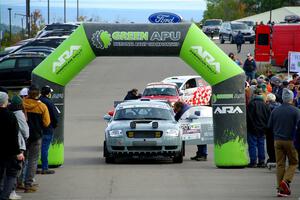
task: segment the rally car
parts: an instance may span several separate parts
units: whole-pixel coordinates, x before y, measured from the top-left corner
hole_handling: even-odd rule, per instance
[[[182,137],[185,142],[185,144],[189,145],[209,144],[213,144],[213,127],[212,108],[208,106],[196,106],[190,108],[186,111],[184,113],[178,121],[182,129],[183,133]]]
[[[176,84],[172,83],[155,82],[153,83],[149,83],[144,90],[143,95],[142,93],[142,98],[146,98],[160,100],[165,100],[171,103],[172,107],[173,106],[175,102],[179,101],[180,99],[178,88]]]
[[[193,75],[188,75],[190,76],[174,76],[163,79],[162,82],[167,83],[174,83],[178,86],[180,95],[182,100],[187,103],[193,106],[206,105],[210,105],[210,100],[212,92],[211,86],[205,81],[202,77]]]
[[[147,99],[141,99],[139,100],[134,100],[122,102],[117,105],[113,116],[105,115],[104,118],[109,124],[105,130],[104,155],[106,163],[113,163],[118,157],[128,158],[137,157],[137,158],[161,156],[172,158],[174,163],[182,163],[183,159],[182,138],[182,130],[179,123],[176,122],[174,118],[174,112],[168,103]]]

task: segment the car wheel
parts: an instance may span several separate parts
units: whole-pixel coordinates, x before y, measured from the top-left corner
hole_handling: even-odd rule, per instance
[[[115,159],[108,151],[107,148],[106,141],[104,141],[103,148],[103,155],[105,158],[105,162],[108,163],[114,163]]]
[[[232,36],[230,34],[229,39],[230,43],[233,44],[234,44],[234,40]]]
[[[173,158],[173,162],[176,163],[182,163],[183,161],[183,152],[184,154],[183,150],[183,148],[180,153],[177,153],[179,154],[174,157]]]
[[[223,44],[224,44],[225,40],[224,41],[223,35],[221,35],[219,36],[220,40],[220,43]]]

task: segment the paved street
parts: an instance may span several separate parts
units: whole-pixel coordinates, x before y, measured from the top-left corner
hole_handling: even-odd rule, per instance
[[[55,175],[37,175],[36,179],[40,186],[38,192],[30,194],[21,194],[24,200],[134,200],[153,199],[157,200],[210,199],[222,200],[261,199],[275,199],[275,170],[261,169],[219,169],[214,166],[213,159],[213,145],[209,146],[208,162],[200,162],[188,160],[196,151],[196,146],[188,146],[186,155],[182,164],[174,164],[170,162],[148,161],[117,164],[105,164],[102,154],[102,145],[104,137],[104,131],[106,124],[103,119],[103,115],[112,107],[114,100],[122,100],[130,88],[137,88],[141,91],[147,83],[161,80],[167,76],[195,74],[187,65],[177,58],[169,58],[155,57],[151,58],[139,57],[130,58],[126,57],[102,57],[96,59],[69,84],[66,90],[65,153],[65,164],[56,170]],[[298,172],[292,185],[293,196],[287,199],[298,199],[300,195],[300,175]],[[240,58],[244,61],[248,52],[253,52],[253,46],[246,43],[243,47]],[[221,46],[227,54],[231,51],[236,53],[236,45],[225,44]]]

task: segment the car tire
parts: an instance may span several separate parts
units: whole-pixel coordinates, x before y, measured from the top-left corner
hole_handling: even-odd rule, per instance
[[[184,154],[183,150],[183,148],[180,153],[177,154],[179,155],[174,156],[173,159],[173,163],[182,163],[183,161],[183,152]]]
[[[107,164],[112,163],[116,162],[115,161],[115,158],[111,155],[110,154],[107,149],[106,141],[104,141],[103,148],[103,156],[105,157],[105,161]]]
[[[234,44],[234,40],[232,36],[230,34],[229,39],[230,43],[233,44]]]
[[[223,44],[224,44],[225,40],[224,41],[223,35],[221,35],[219,36],[220,40],[220,43]]]

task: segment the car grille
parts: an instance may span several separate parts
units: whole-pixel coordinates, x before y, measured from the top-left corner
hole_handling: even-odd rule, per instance
[[[251,35],[251,33],[243,33],[243,35]]]
[[[157,150],[162,150],[162,146],[129,146],[126,148],[130,151],[134,151],[135,150],[139,151],[143,150],[141,151]]]
[[[128,138],[158,138],[162,137],[163,134],[162,131],[127,131],[126,133]]]

